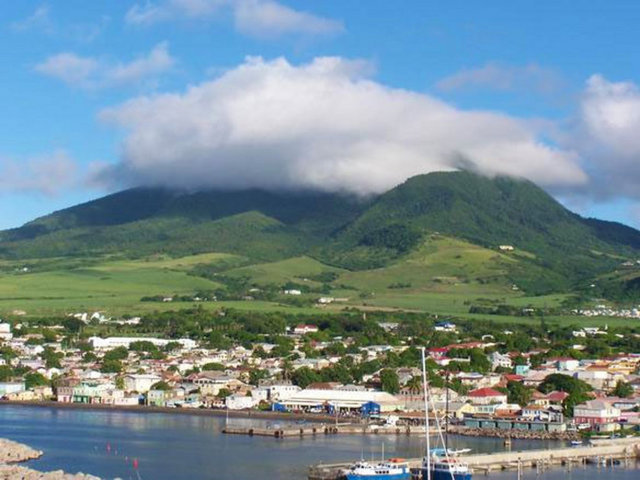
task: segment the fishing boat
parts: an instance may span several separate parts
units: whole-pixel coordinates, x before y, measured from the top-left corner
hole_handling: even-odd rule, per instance
[[[382,461],[376,464],[372,464],[363,461],[357,462],[348,469],[344,471],[344,477],[348,480],[411,480],[411,473],[408,464],[400,459],[394,459],[387,461]]]
[[[437,429],[444,448],[430,448],[429,403],[429,390],[426,371],[426,365],[425,348],[421,348],[422,358],[423,393],[424,397],[426,454],[423,459],[420,471],[423,480],[472,480],[472,474],[467,464],[462,461],[456,456],[457,452],[448,448],[447,443],[442,436],[437,415],[435,417]]]

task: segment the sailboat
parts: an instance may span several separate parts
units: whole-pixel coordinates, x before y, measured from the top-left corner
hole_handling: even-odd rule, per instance
[[[434,415],[438,432],[444,448],[431,449],[430,444],[429,409],[429,390],[427,378],[426,367],[425,348],[421,347],[422,361],[423,391],[424,399],[425,421],[426,456],[423,459],[421,470],[422,480],[472,480],[472,475],[468,466],[455,456],[453,451],[447,448],[446,444],[443,439],[438,419],[434,409]]]
[[[382,460],[378,463],[374,464],[366,462],[362,460],[353,464],[347,469],[343,471],[344,477],[348,480],[411,480],[411,473],[407,462],[401,459],[396,459],[384,460],[384,442],[382,445]]]

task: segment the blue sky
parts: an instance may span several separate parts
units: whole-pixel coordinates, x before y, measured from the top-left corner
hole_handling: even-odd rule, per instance
[[[468,2],[386,1],[201,0],[109,1],[61,0],[10,2],[3,6],[0,103],[4,111],[0,131],[0,228],[15,227],[38,216],[132,185],[162,185],[191,188],[258,186],[268,188],[311,187],[367,193],[382,191],[414,174],[469,165],[484,173],[518,175],[536,181],[575,211],[640,227],[640,118],[638,1],[595,1],[576,3],[562,0]]]

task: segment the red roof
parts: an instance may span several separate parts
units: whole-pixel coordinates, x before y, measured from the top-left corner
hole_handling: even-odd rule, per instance
[[[522,375],[512,374],[507,374],[503,375],[504,379],[508,381],[513,381],[518,382],[523,381],[524,377]]]
[[[469,398],[470,397],[487,397],[500,396],[504,396],[505,394],[491,388],[486,387],[488,388],[482,388],[474,390],[468,393]]]
[[[561,402],[565,400],[569,395],[568,393],[559,391],[554,391],[549,393],[545,398],[551,402]]]

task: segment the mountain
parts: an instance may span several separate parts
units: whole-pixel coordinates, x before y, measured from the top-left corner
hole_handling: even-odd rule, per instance
[[[116,254],[139,257],[155,253],[163,253],[176,256],[212,251],[239,254],[255,262],[279,260],[305,254],[335,267],[357,270],[386,267],[422,248],[428,235],[441,234],[496,251],[499,245],[513,246],[508,280],[533,293],[568,290],[612,271],[624,261],[640,256],[640,232],[624,225],[581,217],[569,211],[532,182],[504,177],[489,178],[467,172],[439,172],[414,177],[381,195],[366,199],[337,194],[314,192],[269,192],[260,190],[184,192],[155,188],[131,189],[45,216],[16,229],[0,232],[0,256],[8,259]]]

